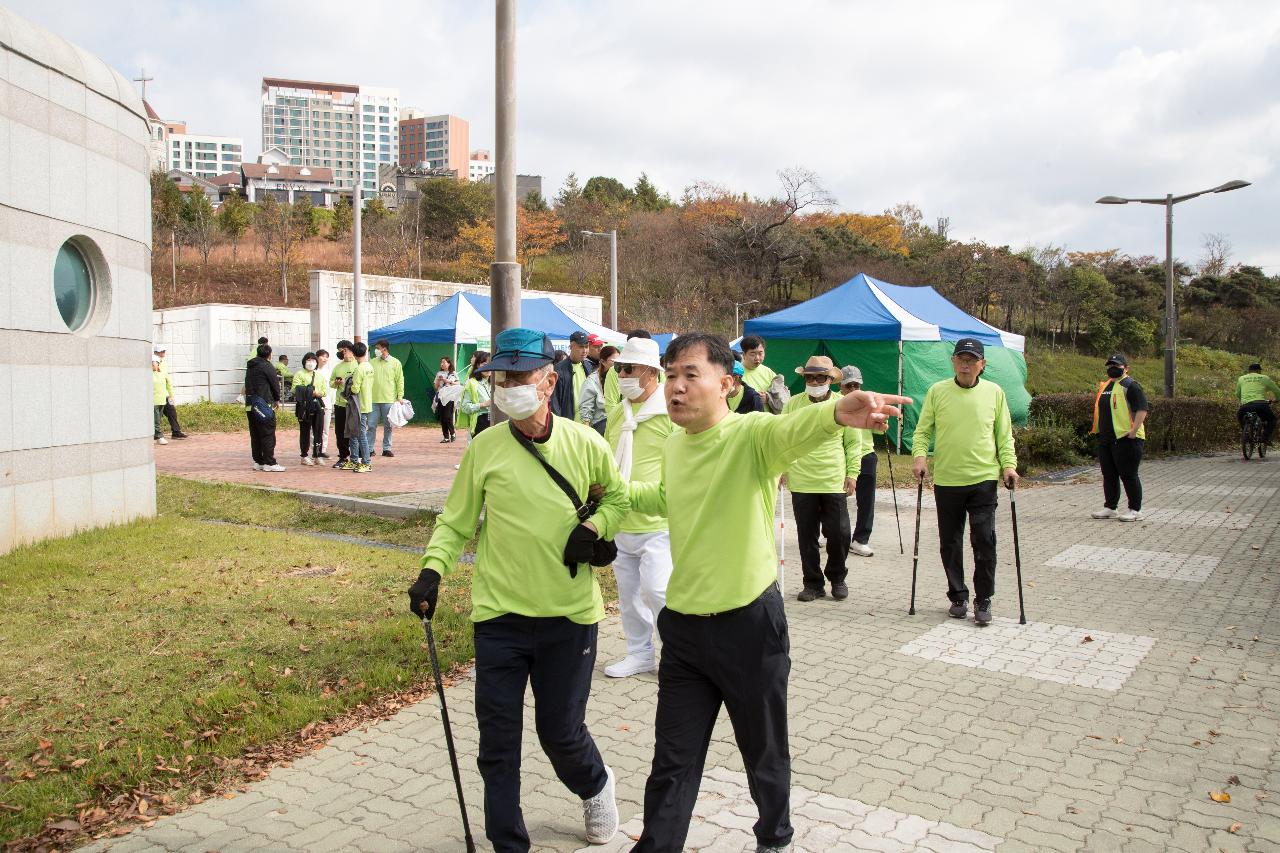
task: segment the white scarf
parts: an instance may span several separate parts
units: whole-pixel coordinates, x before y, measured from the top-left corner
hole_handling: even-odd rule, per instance
[[[623,421],[620,427],[620,433],[615,458],[624,482],[630,482],[632,466],[633,435],[639,424],[655,416],[667,414],[665,398],[661,388],[656,388],[640,407],[638,411],[634,412],[632,402],[624,398],[622,402]]]

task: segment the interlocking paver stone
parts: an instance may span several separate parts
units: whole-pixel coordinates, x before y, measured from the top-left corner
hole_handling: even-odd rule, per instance
[[[1207,580],[1221,560],[1217,557],[1099,545],[1077,544],[1054,556],[1045,565],[1115,574],[1200,582]]]
[[[1152,508],[1143,524],[1090,520],[1102,498],[1096,481],[1025,489],[1017,496],[1028,626],[1017,625],[1009,513],[1001,496],[995,625],[985,629],[949,618],[930,493],[924,499],[916,617],[907,616],[912,556],[899,554],[891,506],[879,505],[871,559],[850,558],[850,600],[797,603],[799,576],[789,503],[787,601],[793,664],[790,694],[793,812],[799,850],[1186,850],[1275,850],[1280,843],[1280,605],[1280,461],[1223,456],[1143,463],[1144,490]],[[464,850],[436,699],[430,698],[390,719],[334,739],[327,747],[273,772],[234,801],[214,799],[95,849],[239,853],[307,848],[307,843],[355,851]],[[656,676],[609,680],[599,670],[625,652],[618,620],[605,620],[587,722],[617,778],[620,815],[628,831],[638,831],[645,779],[652,754]],[[691,837],[711,850],[754,851],[750,828],[756,817],[725,715],[715,728]],[[528,700],[522,755],[524,808],[534,850],[565,852],[583,849],[581,805],[556,779],[537,743]],[[484,850],[472,679],[460,678],[448,694],[472,828]],[[1116,545],[1142,570],[1124,574],[1090,569],[1088,555]],[[906,533],[914,522],[914,488],[897,490]],[[1210,791],[1230,790],[1231,804],[1210,802]],[[605,849],[624,850],[631,840],[621,835]],[[909,648],[937,651],[931,658],[901,651]]]

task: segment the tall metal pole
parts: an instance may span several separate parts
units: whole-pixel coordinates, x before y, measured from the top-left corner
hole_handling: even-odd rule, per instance
[[[610,315],[611,319],[610,327],[616,330],[618,326],[618,301],[617,260],[617,230],[613,228],[610,232]]]
[[[1172,252],[1173,194],[1168,194],[1166,198],[1166,266],[1165,341],[1164,388],[1165,398],[1173,398],[1175,389],[1176,323],[1176,309],[1175,304],[1173,259]]]
[[[363,154],[361,106],[357,97],[353,102],[353,116],[356,144],[355,177],[352,196],[353,216],[353,342],[360,342],[364,335],[363,289],[361,272],[362,252],[361,242],[362,236],[362,200]]]
[[[521,324],[521,267],[516,261],[516,110],[515,78],[516,0],[496,0],[495,83],[495,127],[496,131],[495,210],[495,260],[491,267],[491,339],[500,331],[517,327]],[[491,422],[504,419],[502,413],[494,407],[491,411]]]

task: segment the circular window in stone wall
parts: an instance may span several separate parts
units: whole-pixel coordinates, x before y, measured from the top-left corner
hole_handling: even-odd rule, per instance
[[[71,331],[79,331],[89,318],[93,308],[95,293],[93,268],[85,254],[72,240],[67,240],[59,249],[54,266],[54,290],[56,303],[62,319]]]

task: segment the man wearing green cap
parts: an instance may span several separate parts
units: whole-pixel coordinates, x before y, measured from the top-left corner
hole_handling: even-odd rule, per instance
[[[477,435],[468,446],[422,561],[422,572],[409,591],[411,613],[430,619],[435,611],[440,577],[453,571],[463,547],[474,536],[482,508],[486,518],[479,535],[471,592],[475,655],[475,696],[479,741],[478,766],[483,779],[486,834],[495,851],[528,851],[531,845],[520,807],[520,759],[526,684],[532,684],[537,736],[559,779],[582,801],[587,842],[602,845],[615,835],[618,823],[613,774],[603,761],[584,720],[597,649],[597,628],[604,615],[603,597],[589,564],[599,564],[602,540],[611,540],[629,509],[626,490],[606,441],[592,428],[549,413],[549,403],[557,384],[551,343],[540,331],[518,328],[497,333],[493,360],[475,370],[494,373],[494,404],[508,415],[510,422]],[[547,469],[554,469],[576,495],[573,500]],[[598,502],[588,496],[592,483],[604,486]]]
[[[787,621],[776,579],[774,509],[779,475],[790,463],[848,427],[881,429],[905,398],[856,392],[783,417],[730,413],[726,401],[733,387],[733,354],[726,341],[715,335],[691,334],[674,338],[665,353],[665,396],[670,419],[679,427],[664,444],[661,481],[629,483],[632,506],[638,511],[668,516],[673,563],[665,605],[656,622],[662,640],[654,758],[645,790],[643,833],[633,850],[648,853],[683,850],[713,728],[722,705],[727,707],[759,816],[753,828],[759,851],[784,851],[790,848],[790,759],[787,729],[787,687],[790,665]]]

